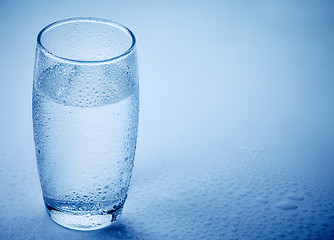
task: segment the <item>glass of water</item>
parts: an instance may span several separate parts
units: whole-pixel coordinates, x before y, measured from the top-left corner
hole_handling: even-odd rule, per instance
[[[65,227],[80,230],[90,230],[102,228],[110,225],[120,214],[126,199],[135,155],[138,122],[139,100],[137,65],[134,35],[129,29],[119,24],[107,20],[91,18],[73,18],[53,23],[44,28],[39,34],[37,38],[33,92],[33,123],[35,144],[39,175],[46,209],[52,220]]]

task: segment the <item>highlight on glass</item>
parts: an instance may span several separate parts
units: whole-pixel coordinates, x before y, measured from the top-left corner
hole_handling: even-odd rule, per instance
[[[134,162],[137,137],[139,106],[139,82],[137,70],[137,61],[134,35],[129,29],[117,23],[103,19],[89,18],[73,18],[56,22],[47,26],[38,34],[37,41],[33,87],[33,124],[36,155],[41,186],[46,210],[52,220],[65,227],[80,230],[92,230],[106,227],[116,220],[120,213],[126,200]]]

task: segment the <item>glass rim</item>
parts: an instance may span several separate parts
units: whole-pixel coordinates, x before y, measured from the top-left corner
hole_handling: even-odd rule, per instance
[[[123,25],[113,21],[105,19],[100,18],[84,17],[76,17],[74,18],[70,18],[57,21],[50,24],[44,27],[39,33],[37,37],[37,45],[43,53],[54,59],[59,61],[66,62],[74,64],[105,64],[116,60],[124,57],[130,54],[135,48],[136,39],[132,31]],[[63,57],[56,54],[50,51],[42,44],[41,39],[43,34],[49,30],[56,27],[69,23],[77,23],[80,22],[88,22],[106,24],[110,25],[110,26],[118,28],[127,33],[131,39],[131,44],[129,48],[125,51],[118,55],[114,57],[101,60],[79,60]]]

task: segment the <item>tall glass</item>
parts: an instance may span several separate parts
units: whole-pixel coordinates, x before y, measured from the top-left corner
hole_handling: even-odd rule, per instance
[[[132,32],[122,25],[106,20],[90,18],[74,18],[56,22],[44,28],[38,35],[36,53],[33,92],[33,126],[37,160],[40,179],[46,210],[53,220],[64,227],[80,230],[91,230],[106,227],[116,220],[121,211],[126,199],[134,161],[136,145],[139,107],[138,98],[138,82],[135,38]]]

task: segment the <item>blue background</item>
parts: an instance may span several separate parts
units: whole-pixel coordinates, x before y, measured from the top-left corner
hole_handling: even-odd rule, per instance
[[[0,239],[252,239],[334,239],[334,145],[334,3],[330,1],[103,1],[67,1],[0,1],[0,8],[0,114]],[[124,24],[136,34],[137,42],[140,82],[140,117],[137,154],[129,196],[120,220],[110,228],[92,232],[77,232],[60,227],[49,219],[44,209],[35,160],[31,113],[31,96],[36,36],[43,27],[56,20],[81,16],[105,18]]]

